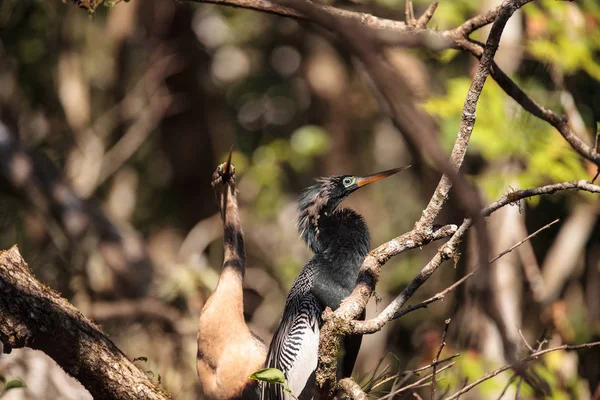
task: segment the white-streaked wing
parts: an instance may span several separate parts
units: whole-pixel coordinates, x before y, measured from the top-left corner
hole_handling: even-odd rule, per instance
[[[272,341],[267,358],[267,367],[277,368],[284,372],[289,386],[295,396],[300,396],[307,382],[317,367],[317,360],[322,310],[317,300],[310,291],[310,281],[312,277],[312,272],[310,268],[305,268],[295,282],[288,296],[281,323]],[[265,388],[264,399],[292,399],[289,393],[284,393],[280,385],[268,384]]]
[[[294,395],[300,396],[309,379],[317,367],[320,326],[320,316],[322,312],[315,298],[311,294],[302,300],[302,311],[295,318],[292,330],[286,337],[282,355],[285,361],[291,361],[291,365],[286,368],[286,375],[289,387]]]

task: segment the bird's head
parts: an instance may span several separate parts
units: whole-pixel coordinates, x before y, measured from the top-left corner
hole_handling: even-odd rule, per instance
[[[298,207],[299,211],[298,228],[310,247],[313,247],[311,243],[312,239],[308,237],[314,230],[315,240],[319,233],[319,219],[331,215],[345,198],[360,188],[377,181],[395,174],[410,167],[410,165],[402,167],[384,171],[362,177],[358,176],[346,175],[319,178],[315,184],[309,187],[300,195]]]

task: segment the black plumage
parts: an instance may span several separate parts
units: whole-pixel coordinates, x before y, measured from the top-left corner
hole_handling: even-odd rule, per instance
[[[288,295],[280,325],[273,338],[268,352],[266,366],[283,370],[292,393],[300,399],[311,399],[315,385],[314,378],[317,363],[319,335],[322,323],[321,314],[326,307],[336,309],[344,298],[348,296],[354,288],[360,267],[370,247],[368,227],[361,216],[351,209],[338,207],[342,200],[360,187],[396,173],[405,168],[399,168],[364,177],[336,176],[319,179],[316,184],[306,189],[299,198],[298,229],[302,238],[314,253],[299,274]],[[344,357],[340,367],[341,376],[350,376],[360,347],[361,336],[345,338],[344,347]],[[268,399],[292,398],[280,385],[266,384],[263,388],[263,398]]]

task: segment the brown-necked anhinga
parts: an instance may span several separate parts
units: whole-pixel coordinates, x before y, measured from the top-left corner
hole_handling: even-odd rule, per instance
[[[245,270],[245,248],[237,201],[237,193],[235,179],[235,169],[231,162],[231,151],[228,161],[218,166],[213,176],[212,185],[215,191],[221,213],[224,229],[224,263],[217,287],[204,305],[199,320],[198,335],[197,369],[204,399],[227,399],[242,398],[258,399],[260,393],[255,381],[248,380],[251,374],[263,367],[266,355],[266,347],[249,329],[244,319],[243,310],[243,290],[242,286]]]
[[[267,357],[267,367],[276,368],[283,371],[292,393],[300,399],[312,399],[315,384],[315,372],[317,365],[319,335],[322,322],[321,314],[326,307],[336,309],[344,298],[350,295],[355,286],[360,267],[370,247],[369,231],[361,215],[348,208],[337,208],[342,200],[361,187],[399,172],[407,167],[377,173],[364,177],[358,177],[346,175],[321,178],[300,195],[298,208],[299,212],[298,229],[303,239],[314,254],[304,266],[289,292],[280,324],[272,340]],[[343,376],[350,376],[360,347],[361,336],[348,336],[344,342],[345,355],[339,369]],[[268,399],[292,398],[280,385],[266,384],[263,388],[263,398]]]

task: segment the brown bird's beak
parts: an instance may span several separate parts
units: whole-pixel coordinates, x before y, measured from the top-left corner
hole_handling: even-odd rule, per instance
[[[228,181],[231,175],[232,164],[231,163],[232,156],[233,150],[233,144],[230,149],[227,161],[220,165],[223,172],[223,177],[225,181]]]
[[[399,168],[388,170],[363,177],[358,177],[356,180],[356,184],[359,188],[374,182],[390,176],[407,169],[412,165],[408,165]]]

